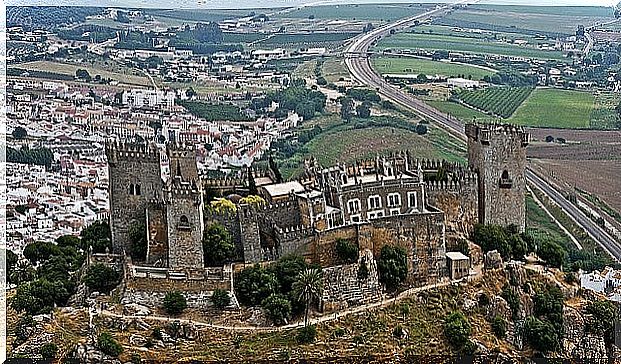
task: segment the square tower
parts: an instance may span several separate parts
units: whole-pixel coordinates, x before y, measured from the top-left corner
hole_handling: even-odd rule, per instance
[[[465,128],[468,139],[468,158],[469,166],[478,174],[479,222],[484,224],[509,225],[516,225],[520,231],[524,231],[526,218],[526,205],[525,201],[526,187],[525,169],[526,165],[526,148],[531,138],[524,128],[511,125],[497,124],[486,124],[468,123]]]

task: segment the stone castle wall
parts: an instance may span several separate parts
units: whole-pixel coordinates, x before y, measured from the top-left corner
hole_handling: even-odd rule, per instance
[[[446,235],[446,247],[448,251],[455,250],[458,240],[462,238],[469,238],[479,220],[478,215],[478,182],[475,175],[474,177],[456,182],[443,183],[437,182],[431,182],[427,183],[427,200],[429,204],[437,208],[443,212],[445,217]]]
[[[202,241],[203,225],[204,223],[199,201],[201,197],[198,193],[187,190],[173,193],[173,200],[167,207],[168,237],[169,235],[169,267],[173,269],[182,268],[199,268],[204,267],[204,259]]]
[[[366,250],[360,254],[358,262],[353,264],[334,266],[322,270],[324,288],[320,302],[320,309],[325,312],[329,312],[377,301],[381,298],[381,287],[378,276],[377,264],[370,250]],[[368,271],[367,278],[359,277],[360,264],[366,264]]]
[[[148,236],[147,259],[147,264],[153,264],[160,261],[161,266],[168,266],[168,231],[166,209],[162,203],[149,203],[147,213],[147,232]]]

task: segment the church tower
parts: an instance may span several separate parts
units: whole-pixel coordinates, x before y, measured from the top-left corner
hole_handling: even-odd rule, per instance
[[[510,125],[468,123],[465,128],[468,139],[468,159],[469,165],[478,175],[479,196],[478,207],[479,222],[484,224],[515,225],[524,232],[526,220],[526,180],[525,176],[526,158],[526,148],[530,139],[529,134],[521,127]]]

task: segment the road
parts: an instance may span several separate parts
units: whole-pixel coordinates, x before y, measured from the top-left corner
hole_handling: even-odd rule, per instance
[[[376,29],[357,38],[348,46],[345,52],[345,63],[353,78],[359,82],[377,90],[379,94],[395,103],[412,110],[429,120],[433,121],[459,139],[466,140],[464,125],[461,120],[450,116],[426,104],[422,101],[404,92],[399,88],[389,84],[375,71],[371,65],[368,54],[373,43],[391,33],[436,16],[444,14],[456,5],[465,3],[468,1],[462,1],[442,6],[428,12],[416,16],[403,19]],[[584,230],[615,259],[621,262],[621,246],[604,230],[589,218],[576,206],[570,202],[556,189],[546,181],[538,176],[528,168],[526,174],[527,181],[533,186],[545,193],[548,197],[563,209],[566,214]]]

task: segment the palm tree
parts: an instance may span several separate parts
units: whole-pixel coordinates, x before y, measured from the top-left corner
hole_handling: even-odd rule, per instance
[[[27,260],[23,259],[18,262],[14,268],[13,272],[9,272],[9,281],[17,285],[34,279],[35,275],[35,271],[31,264]]]
[[[306,328],[308,324],[308,318],[310,305],[313,299],[320,297],[323,289],[321,273],[319,269],[306,269],[298,274],[297,280],[293,283],[292,287],[294,295],[300,300],[305,301],[305,315],[304,322]]]

